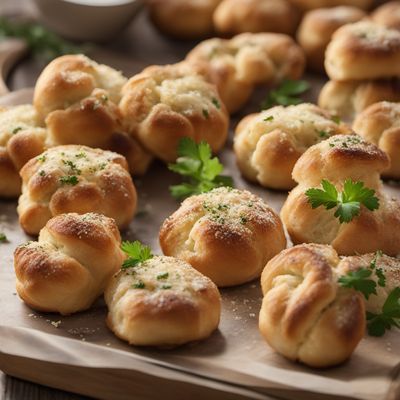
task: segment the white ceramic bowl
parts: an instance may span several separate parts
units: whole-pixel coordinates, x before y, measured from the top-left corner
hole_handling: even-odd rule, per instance
[[[66,38],[82,41],[103,42],[111,39],[125,27],[132,19],[138,11],[143,2],[142,0],[35,0],[42,22],[52,30],[57,33]]]

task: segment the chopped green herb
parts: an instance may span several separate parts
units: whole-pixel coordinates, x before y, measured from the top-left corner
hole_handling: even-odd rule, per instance
[[[15,134],[22,130],[22,127],[17,127],[13,129],[12,134]]]
[[[337,124],[339,125],[341,122],[341,118],[338,116],[335,115],[331,117],[331,120]]]
[[[310,88],[310,84],[306,81],[302,80],[284,80],[279,87],[269,92],[267,98],[262,102],[261,107],[263,109],[267,109],[275,105],[281,105],[285,106],[298,104],[302,102],[302,99],[298,96],[306,91]]]
[[[213,105],[218,109],[222,108],[221,107],[220,103],[217,98],[213,97],[212,100]]]
[[[79,159],[84,158],[88,157],[87,156],[85,152],[82,152],[75,154],[75,157]]]
[[[73,175],[67,175],[69,176],[64,176],[60,178],[59,179],[60,183],[64,185],[64,184],[67,185],[75,186],[79,181],[77,177]]]
[[[166,285],[162,285],[161,288],[162,289],[167,290],[165,289],[170,289],[173,287],[171,285],[165,284]]]
[[[124,261],[122,265],[122,269],[125,269],[133,267],[149,259],[153,258],[153,256],[150,247],[143,245],[138,241],[130,242],[126,241],[121,244],[121,248],[123,252],[125,252],[129,257]]]
[[[8,241],[7,237],[4,233],[0,233],[0,243],[4,243]]]
[[[141,281],[139,281],[135,283],[131,286],[135,289],[144,289],[145,287],[145,283]]]
[[[340,223],[347,223],[360,214],[361,205],[364,205],[368,210],[373,211],[379,208],[379,200],[375,195],[375,190],[364,187],[364,183],[360,181],[354,183],[350,178],[344,182],[343,192],[339,193],[334,185],[330,182],[326,180],[322,180],[321,183],[323,189],[314,188],[308,189],[305,193],[308,198],[308,201],[313,209],[322,205],[328,210],[336,207],[335,217],[339,218]]]
[[[81,174],[81,170],[77,168],[76,164],[69,160],[62,160],[62,162],[70,168],[71,172],[76,174],[79,175]]]
[[[202,112],[205,119],[209,119],[209,111],[207,109],[203,109]]]
[[[168,278],[169,277],[169,273],[167,272],[157,275],[157,280],[163,280]]]
[[[101,97],[101,101],[102,99],[103,103],[107,102],[109,99],[107,95],[106,94],[102,94]]]
[[[248,222],[248,218],[244,216],[240,216],[241,225],[242,223],[243,225],[247,223]]]
[[[192,139],[184,137],[179,141],[178,152],[179,157],[175,164],[169,164],[169,169],[185,177],[189,180],[179,185],[170,186],[170,191],[172,196],[178,199],[182,199],[192,195],[207,192],[217,187],[226,186],[233,186],[232,177],[220,175],[223,170],[223,166],[219,161],[217,157],[212,158],[211,148],[208,143],[204,142],[197,144]]]
[[[330,134],[327,132],[323,130],[317,130],[318,135],[322,138],[326,138],[330,137]]]
[[[46,174],[44,170],[40,170],[39,173],[40,176],[45,176]]]
[[[37,160],[40,162],[44,163],[46,160],[46,156],[44,153],[44,155],[37,157]]]
[[[268,122],[270,122],[274,120],[274,117],[273,116],[269,116],[265,118],[264,117],[263,121]]]

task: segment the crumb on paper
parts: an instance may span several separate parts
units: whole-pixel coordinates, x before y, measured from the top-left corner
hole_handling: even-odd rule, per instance
[[[112,344],[110,343],[106,343],[106,346],[110,346]]]
[[[256,316],[256,314],[255,313],[251,313],[248,315],[252,318],[255,318]]]
[[[60,320],[58,321],[51,321],[51,325],[52,325],[56,328],[58,328],[62,321]]]

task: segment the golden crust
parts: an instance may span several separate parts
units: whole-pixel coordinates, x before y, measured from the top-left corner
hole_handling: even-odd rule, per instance
[[[376,274],[372,274],[369,279],[373,280],[377,283],[376,288],[377,294],[371,294],[368,300],[364,298],[366,307],[366,311],[377,314],[380,314],[383,306],[390,292],[397,287],[400,287],[400,260],[396,258],[390,257],[384,254],[378,256],[374,253],[369,253],[371,254],[360,255],[343,258],[337,266],[336,270],[339,275],[344,275],[351,271],[356,271],[360,268],[364,267],[365,268],[370,266],[371,262],[375,261],[376,268],[381,269],[386,278],[384,287],[381,287],[378,283]]]
[[[134,271],[129,269],[120,272],[111,279],[105,293],[105,300],[109,310],[107,321],[108,326],[118,337],[134,345],[149,346],[174,346],[197,340],[205,339],[218,327],[221,307],[220,295],[216,286],[209,279],[202,275],[185,262],[171,257],[157,256],[134,267]]]
[[[237,111],[242,107],[249,98],[255,85],[265,83],[276,83],[286,78],[297,79],[302,75],[305,65],[305,57],[300,47],[287,35],[275,33],[243,33],[229,40],[216,38],[203,41],[188,53],[186,60],[191,64],[205,64],[208,71],[209,80],[216,84],[222,99],[230,113]]]
[[[76,212],[81,214],[89,212],[98,212],[115,219],[118,226],[122,228],[127,226],[132,218],[136,208],[136,191],[131,178],[127,170],[127,164],[125,158],[115,153],[77,145],[68,145],[51,148],[44,153],[28,162],[21,171],[21,175],[23,182],[22,194],[19,200],[18,211],[21,226],[29,234],[38,234],[40,230],[52,216],[70,212]]]
[[[65,315],[84,310],[90,307],[93,302],[102,294],[109,279],[120,267],[125,256],[120,249],[121,240],[117,226],[113,220],[102,215],[92,213],[81,215],[72,213],[58,216],[48,221],[45,227],[41,230],[38,242],[29,242],[16,248],[14,255],[14,264],[17,281],[16,285],[19,296],[31,307],[39,311],[52,312],[58,312]]]
[[[397,255],[400,251],[400,204],[383,192],[380,173],[388,167],[389,161],[385,153],[372,144],[366,142],[356,135],[341,135],[329,139],[308,149],[297,162],[293,171],[293,178],[298,182],[298,186],[291,191],[281,211],[281,217],[288,231],[293,243],[313,243],[330,244],[342,255],[361,254],[381,250],[390,255]],[[340,224],[339,220],[334,216],[335,209],[327,210],[323,207],[312,209],[305,194],[308,188],[319,187],[322,179],[326,179],[334,184],[339,191],[343,189],[344,180],[350,179],[364,182],[365,186],[375,190],[380,203],[379,210],[371,211],[361,205],[361,214],[348,223]]]
[[[286,247],[286,241],[281,221],[274,211],[258,197],[246,191],[219,188],[207,193],[191,197],[185,200],[177,211],[167,218],[161,228],[159,237],[162,250],[165,255],[177,257],[188,262],[195,268],[207,276],[220,287],[238,285],[254,279],[260,275],[262,269],[267,261],[280,251]]]
[[[182,39],[195,39],[202,38],[209,35],[213,32],[213,22],[212,17],[215,9],[222,0],[184,0],[149,0],[148,3],[151,20],[160,31],[174,37]]]
[[[288,34],[294,34],[299,21],[299,15],[298,11],[291,3],[286,0],[223,0],[216,9],[213,16],[214,23],[216,31],[224,35],[233,35],[245,32],[250,32],[254,33],[261,32],[274,32]]]
[[[374,10],[370,15],[371,20],[378,24],[386,27],[392,29],[400,30],[400,3],[397,1],[393,1],[383,4]]]
[[[298,7],[302,10],[306,11],[325,7],[346,6],[353,6],[365,10],[369,8],[374,0],[289,0],[292,4]]]
[[[18,172],[26,162],[43,151],[45,144],[46,130],[40,125],[38,116],[32,105],[20,105],[14,107],[4,108],[0,108],[0,197],[17,197],[21,191],[21,180]]]
[[[313,244],[298,246],[285,250],[268,262],[262,274],[261,283],[264,296],[259,319],[259,328],[266,341],[279,353],[292,360],[301,362],[313,367],[325,367],[338,364],[346,360],[352,353],[363,336],[365,328],[365,312],[363,300],[360,294],[352,290],[339,287],[334,269],[339,262],[339,257],[332,247]]]
[[[296,162],[306,149],[332,135],[352,133],[351,128],[344,124],[334,122],[330,113],[312,104],[305,103],[295,106],[284,107],[277,106],[257,114],[253,114],[244,118],[239,124],[236,129],[234,141],[234,149],[239,168],[244,176],[249,180],[258,182],[263,186],[278,189],[290,189],[296,185],[292,177],[292,171]]]
[[[189,137],[198,142],[204,140],[209,143],[214,153],[219,151],[225,143],[228,133],[229,117],[215,87],[198,74],[188,65],[184,63],[180,64],[148,67],[141,73],[131,78],[124,87],[120,108],[131,135],[138,138],[142,144],[157,157],[167,162],[174,162],[177,157],[177,148],[179,141],[182,137]]]
[[[78,144],[115,151],[119,152],[126,157],[132,174],[139,175],[145,173],[152,159],[151,155],[139,144],[135,138],[128,135],[122,121],[122,117],[117,105],[121,97],[121,90],[127,79],[119,72],[105,65],[101,65],[82,55],[67,55],[55,59],[43,70],[35,86],[34,105],[40,116],[46,123],[48,130],[48,136],[46,142],[47,147],[69,144]],[[122,140],[126,146],[116,145]]]
[[[385,152],[390,157],[390,167],[383,171],[382,174],[384,177],[400,179],[400,104],[388,102],[379,102],[370,106],[357,116],[353,124],[353,129],[366,140],[373,143]]]
[[[338,81],[378,79],[396,77],[400,77],[400,32],[383,27],[369,21],[360,21],[355,23],[346,25],[336,30],[326,50],[325,61],[325,68],[330,79]]]
[[[360,81],[349,81],[345,82],[329,81],[325,84],[320,93],[318,101],[319,106],[332,112],[346,119],[353,120],[356,115],[372,104],[382,101],[400,101],[400,79],[392,79],[390,80]]]
[[[327,46],[331,39],[334,32],[340,27],[346,24],[357,22],[366,16],[366,13],[358,8],[350,6],[339,6],[331,8],[320,8],[310,11],[305,14],[297,31],[297,38],[298,42],[305,52],[307,59],[307,67],[318,72],[325,72],[324,66],[325,52]]]

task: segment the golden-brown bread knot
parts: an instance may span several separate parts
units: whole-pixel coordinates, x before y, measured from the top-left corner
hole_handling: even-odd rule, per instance
[[[292,35],[296,30],[300,16],[298,10],[287,0],[223,0],[216,9],[213,16],[214,24],[217,31],[224,35],[233,35],[245,32],[274,32]]]
[[[237,126],[234,141],[234,149],[239,168],[244,176],[249,180],[258,182],[263,186],[278,189],[289,189],[295,186],[295,182],[292,178],[292,170],[299,157],[311,146],[333,135],[353,133],[351,128],[335,119],[330,113],[312,104],[305,103],[298,105],[285,107],[277,106],[257,114],[252,114],[244,118]]]
[[[207,82],[204,77],[198,74],[188,65],[184,63],[170,65],[148,67],[139,74],[131,78],[122,90],[123,96],[119,105],[131,135],[137,137],[144,146],[157,157],[166,162],[172,162],[176,160],[178,143],[182,137],[189,137],[197,142],[204,141],[208,142],[214,152],[219,151],[225,143],[228,133],[229,117],[214,85]]]
[[[25,163],[35,156],[43,152],[46,134],[46,130],[41,126],[38,116],[32,105],[20,105],[14,107],[4,108],[0,108],[0,198],[5,197],[5,198],[16,197],[20,194],[22,182],[19,175],[19,171]]]
[[[323,87],[320,93],[318,102],[319,106],[336,114],[345,119],[353,120],[356,115],[372,104],[382,101],[400,101],[400,80],[395,78],[389,80],[355,81],[338,82],[336,81],[328,81]]]
[[[45,68],[39,77],[35,87],[34,98],[34,105],[40,116],[46,123],[48,130],[47,147],[69,144],[78,144],[120,152],[127,158],[131,173],[136,174],[143,174],[147,169],[153,157],[132,137],[127,134],[123,123],[121,114],[117,105],[121,97],[121,90],[127,79],[119,72],[105,65],[98,64],[84,55],[67,55],[55,59]]]
[[[332,34],[340,27],[346,24],[357,22],[366,16],[366,13],[357,7],[347,6],[339,6],[331,8],[321,8],[309,11],[304,16],[297,32],[297,39],[306,54],[307,60],[307,67],[318,72],[325,72],[324,66],[325,52],[326,48],[332,37]]]
[[[400,32],[383,27],[370,21],[365,20],[350,24],[345,25],[335,31],[329,44],[326,50],[325,59],[325,69],[330,79],[338,81],[378,79],[396,77],[400,77]]]
[[[20,224],[27,233],[37,235],[51,217],[68,212],[76,212],[80,214],[91,212],[97,212],[115,219],[117,224],[120,228],[126,227],[133,217],[136,207],[136,191],[130,175],[127,170],[128,166],[124,157],[113,152],[76,145],[67,145],[52,148],[31,160],[21,169],[21,176],[23,181],[22,194],[19,199],[18,210]]]
[[[326,7],[345,6],[352,6],[363,9],[367,9],[372,5],[373,0],[289,0],[292,4],[296,6],[305,11],[315,9]]]
[[[218,326],[220,317],[221,304],[220,295],[217,288],[212,281],[197,271],[186,262],[171,257],[157,256],[128,269],[122,270],[111,279],[105,293],[105,300],[109,310],[107,321],[109,328],[120,338],[134,345],[157,346],[176,346],[192,341],[204,339],[210,335]]]
[[[400,103],[380,102],[370,106],[357,116],[353,124],[353,129],[366,140],[373,143],[385,152],[386,152],[390,159],[390,167],[382,172],[383,177],[398,179],[400,178]]]
[[[227,188],[219,188],[207,193],[187,198],[178,210],[166,219],[160,230],[160,244],[164,254],[185,260],[219,286],[230,286],[242,284],[259,276],[266,262],[280,251],[286,247],[286,240],[281,221],[274,211],[260,198],[247,191]]]
[[[374,10],[370,15],[371,20],[378,24],[386,27],[392,29],[400,30],[400,1],[392,1],[384,4]]]
[[[380,173],[388,168],[389,160],[386,154],[371,143],[366,142],[359,135],[339,135],[330,138],[310,148],[300,157],[293,170],[293,177],[299,184],[290,193],[281,211],[281,217],[294,244],[313,243],[330,244],[342,255],[363,254],[380,250],[389,255],[396,255],[400,253],[400,205],[397,200],[389,197],[383,190]],[[354,182],[363,182],[365,187],[375,190],[375,195],[379,200],[379,209],[371,211],[361,204],[360,214],[347,223],[340,223],[338,218],[334,217],[335,209],[326,210],[323,206],[313,209],[305,193],[309,188],[319,188],[323,179],[327,180],[333,184],[339,192],[343,190],[344,181],[350,179]]]
[[[336,252],[331,246],[311,244],[297,246],[283,251],[271,260],[266,266],[261,277],[261,284],[264,297],[259,317],[259,328],[266,341],[279,353],[292,360],[301,362],[313,367],[326,367],[338,364],[348,359],[364,335],[366,325],[364,304],[361,294],[353,290],[340,287],[337,281],[337,276],[334,269],[340,260]]]
[[[212,17],[215,9],[222,0],[148,0],[147,3],[149,7],[150,17],[155,26],[162,32],[177,38],[184,39],[197,39],[205,37],[209,35],[213,32],[213,21]]]
[[[276,83],[286,79],[298,79],[303,73],[305,65],[305,57],[301,48],[287,35],[275,33],[244,33],[234,37],[230,40],[215,38],[203,41],[188,53],[186,60],[190,63],[195,65],[199,63],[206,64],[211,81],[216,84],[222,99],[230,113],[237,111],[244,105],[249,98],[255,85],[265,83]]]
[[[400,261],[398,258],[390,257],[384,254],[371,253],[369,254],[346,257],[341,260],[336,269],[338,275],[345,275],[349,272],[354,272],[362,268],[367,268],[371,266],[371,262],[375,264],[375,268],[379,268],[385,276],[385,286],[383,287],[378,284],[378,277],[374,272],[368,279],[374,280],[377,283],[376,288],[376,294],[371,294],[367,300],[364,296],[366,311],[376,314],[380,314],[383,306],[388,296],[396,287],[400,287]]]
[[[41,230],[38,242],[30,242],[20,246],[15,250],[14,259],[16,278],[16,289],[23,301],[36,310],[47,312],[57,312],[65,315],[84,310],[90,307],[95,300],[102,294],[108,281],[114,273],[118,271],[125,257],[120,248],[121,238],[117,227],[113,219],[97,214],[90,213],[81,215],[72,213],[57,216],[48,221],[45,227]]]

